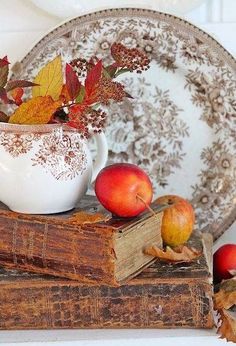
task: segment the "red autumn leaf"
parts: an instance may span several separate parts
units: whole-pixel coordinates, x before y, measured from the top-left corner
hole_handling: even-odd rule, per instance
[[[9,69],[8,65],[6,65],[0,68],[0,87],[5,87],[6,84],[8,79]]]
[[[3,59],[0,59],[0,87],[4,87],[6,85],[8,77],[9,69],[9,65],[8,67],[9,63],[6,55]]]
[[[8,114],[3,113],[5,112],[0,111],[0,122],[4,122],[4,123],[8,122],[9,118],[7,115]]]
[[[11,103],[13,103],[13,101],[11,102],[8,97],[7,94],[6,90],[2,87],[0,85],[0,100],[4,101],[2,102],[6,104]]]
[[[39,85],[32,82],[23,80],[11,80],[13,81],[8,81],[8,82],[5,88],[6,88],[7,91],[14,90],[12,89],[19,88],[23,88],[35,86]]]
[[[68,121],[66,124],[66,125],[76,129],[78,129],[78,123],[75,121]]]
[[[66,64],[66,86],[69,94],[72,100],[74,100],[78,95],[80,90],[81,84],[75,72],[71,66],[72,65]]]
[[[11,91],[11,95],[14,100],[16,105],[18,105],[18,106],[22,104],[22,97],[24,93],[23,89],[21,88],[15,88]]]
[[[80,118],[83,112],[87,107],[86,105],[82,104],[74,104],[76,105],[72,105],[69,109],[69,111],[68,116],[70,121],[81,120]]]
[[[87,130],[85,126],[77,119],[73,120],[69,120],[66,124],[66,125],[71,127],[77,129],[80,133],[81,134],[85,135],[86,130]]]
[[[93,95],[97,88],[99,82],[101,78],[103,66],[102,67],[102,62],[100,59],[96,64],[96,65],[91,68],[87,75],[85,82],[85,86],[86,98],[88,102],[92,102],[96,101],[93,99],[97,96],[95,95]]]
[[[68,116],[69,120],[67,123],[68,126],[75,128],[81,132],[82,133],[83,133],[87,132],[85,122],[84,124],[85,119],[83,115],[83,113],[87,107],[86,105],[82,104],[75,104],[77,105],[72,105],[69,110]]]
[[[4,58],[0,59],[0,68],[5,66],[8,65],[9,65],[8,59],[6,55]]]

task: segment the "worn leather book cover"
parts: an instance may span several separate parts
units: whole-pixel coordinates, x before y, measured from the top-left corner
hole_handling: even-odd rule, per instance
[[[83,223],[73,216],[81,210],[87,213],[96,213],[107,214],[95,197],[89,196],[83,199],[77,208],[69,212],[51,215],[31,215],[16,213],[8,210],[4,205],[0,203],[0,265],[10,268],[68,278],[82,282],[94,282],[113,285],[119,285],[136,275],[153,261],[154,257],[144,254],[143,251],[146,246],[156,243],[162,246],[161,231],[160,232],[162,215],[161,207],[155,206],[156,215],[146,212],[135,218],[126,220],[112,218],[108,220],[94,223]]]
[[[22,273],[4,269],[0,269],[0,329],[37,329],[72,328],[207,328],[213,328],[212,305],[212,295],[211,274],[209,269],[211,256],[209,247],[198,235],[191,240],[191,245],[198,248],[203,247],[203,254],[191,263],[168,264],[160,262],[156,262],[126,284],[119,287],[114,287],[106,285],[87,284],[76,281],[48,276],[29,273]]]

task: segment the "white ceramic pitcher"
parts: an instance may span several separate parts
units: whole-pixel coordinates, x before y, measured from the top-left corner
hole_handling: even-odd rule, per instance
[[[91,155],[87,143],[87,139],[82,139],[79,133],[75,130],[67,126],[55,124],[39,125],[20,125],[0,123],[0,200],[12,210],[23,213],[38,214],[46,214],[62,212],[72,209],[83,196],[86,192],[89,185],[106,163],[108,152],[105,136],[103,133],[95,135],[97,147],[97,157],[93,167]]]

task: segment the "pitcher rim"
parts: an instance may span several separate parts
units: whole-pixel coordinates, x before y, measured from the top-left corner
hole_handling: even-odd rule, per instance
[[[70,132],[79,132],[79,131],[65,124],[32,124],[34,125],[26,124],[21,124],[5,123],[1,122],[0,125],[0,133],[1,131],[8,132],[26,133],[30,132],[31,133],[45,133],[50,132],[57,129],[61,129]]]

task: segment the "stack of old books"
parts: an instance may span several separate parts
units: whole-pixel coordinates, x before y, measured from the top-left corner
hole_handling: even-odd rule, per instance
[[[162,246],[160,227],[163,210],[156,208],[156,216],[146,212],[139,217],[129,220],[113,219],[82,222],[83,212],[97,215],[103,213],[95,199],[91,197],[79,202],[83,210],[79,213],[80,209],[61,214],[40,216],[19,214],[8,210],[4,205],[0,206],[0,285],[0,329],[103,328],[171,328],[175,327],[208,328],[213,327],[212,310],[212,290],[210,268],[210,247],[207,241],[199,235],[194,235],[190,241],[195,247],[203,249],[201,257],[187,265],[163,263],[144,253],[145,247],[154,244]]]

